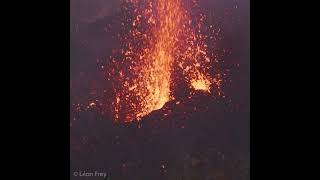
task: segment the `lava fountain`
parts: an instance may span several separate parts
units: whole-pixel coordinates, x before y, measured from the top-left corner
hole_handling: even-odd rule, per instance
[[[172,76],[174,71],[179,71],[186,82],[190,85],[190,89],[201,90],[210,93],[210,89],[213,84],[221,81],[214,78],[207,72],[210,66],[210,62],[214,59],[208,51],[208,47],[206,43],[207,36],[201,34],[202,25],[205,17],[200,15],[198,19],[191,18],[189,5],[193,3],[181,0],[129,0],[122,2],[125,9],[130,12],[130,17],[122,24],[124,29],[129,29],[123,36],[119,35],[120,42],[121,46],[118,51],[118,55],[112,56],[112,61],[116,66],[108,74],[115,79],[113,84],[114,90],[114,100],[112,105],[115,122],[128,122],[140,119],[151,112],[162,108],[166,103],[174,98],[172,94],[172,86],[174,83]]]

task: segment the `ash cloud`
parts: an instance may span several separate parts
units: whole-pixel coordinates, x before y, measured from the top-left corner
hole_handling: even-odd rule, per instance
[[[75,23],[83,22],[87,23],[91,23],[110,15],[120,8],[120,0],[70,0],[70,14],[71,20]]]

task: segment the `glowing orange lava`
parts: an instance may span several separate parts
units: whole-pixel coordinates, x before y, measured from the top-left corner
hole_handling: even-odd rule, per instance
[[[201,34],[201,30],[204,16],[197,20],[192,18],[182,0],[128,0],[123,3],[132,13],[133,18],[130,22],[130,30],[122,39],[123,46],[121,46],[120,57],[113,57],[112,62],[119,64],[117,70],[113,69],[114,76],[118,80],[115,84],[115,99],[113,103],[113,112],[115,121],[128,122],[135,120],[139,120],[144,116],[155,110],[161,109],[166,103],[174,98],[171,93],[173,81],[172,80],[172,72],[180,69],[183,76],[190,86],[190,89],[202,90],[210,93],[210,88],[213,83],[210,75],[206,72],[210,65],[211,60],[207,45],[205,41],[207,37]]]
[[[196,90],[201,90],[205,91],[210,92],[210,88],[211,82],[207,79],[201,76],[200,75],[199,79],[192,79],[191,82],[191,86]]]

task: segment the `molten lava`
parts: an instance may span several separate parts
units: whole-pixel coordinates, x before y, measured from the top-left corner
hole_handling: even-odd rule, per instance
[[[210,89],[214,82],[208,71],[210,66],[210,62],[214,60],[213,56],[208,51],[208,47],[206,41],[208,37],[201,34],[202,26],[205,17],[200,15],[200,19],[191,18],[189,4],[182,0],[128,0],[123,3],[127,10],[131,12],[131,17],[123,23],[124,29],[131,29],[122,37],[120,37],[121,46],[120,55],[112,57],[112,62],[118,65],[108,74],[115,78],[114,86],[115,99],[112,104],[115,122],[129,122],[135,120],[139,120],[144,116],[155,110],[161,109],[166,103],[174,98],[172,94],[172,86],[175,82],[171,79],[174,71],[181,72],[181,74],[188,83],[191,89],[198,90],[202,90],[210,93]]]
[[[200,79],[192,79],[191,82],[192,87],[196,90],[201,90],[209,92],[211,91],[209,91],[211,83],[208,79],[201,77],[198,78]]]

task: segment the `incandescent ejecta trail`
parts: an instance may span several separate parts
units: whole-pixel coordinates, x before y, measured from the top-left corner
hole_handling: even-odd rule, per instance
[[[210,53],[206,41],[208,36],[201,33],[205,16],[200,16],[200,18],[192,18],[190,13],[193,2],[188,4],[181,0],[128,0],[122,3],[124,7],[130,10],[131,16],[123,25],[124,28],[131,28],[121,39],[120,55],[112,57],[112,62],[117,64],[117,70],[113,69],[108,74],[116,78],[114,86],[115,97],[112,104],[114,117],[115,121],[120,121],[129,122],[135,120],[139,120],[144,116],[155,110],[161,109],[166,102],[174,99],[172,92],[172,85],[176,83],[172,78],[172,72],[177,71],[181,72],[184,81],[188,83],[191,89],[204,91],[210,93],[210,89],[215,85],[218,89],[221,84],[221,79],[212,77],[208,72],[211,62],[215,60],[213,53]]]

